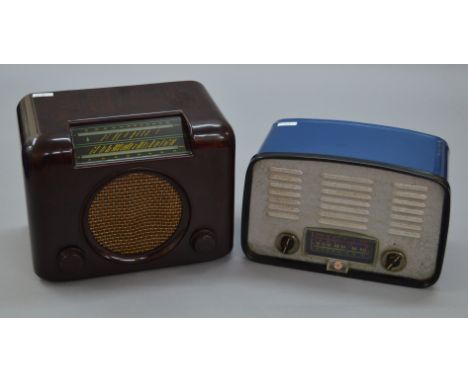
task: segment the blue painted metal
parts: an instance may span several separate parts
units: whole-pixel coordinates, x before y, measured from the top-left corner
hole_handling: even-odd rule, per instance
[[[344,121],[312,119],[282,119],[274,123],[258,154],[269,153],[316,155],[335,158],[351,159],[404,168],[422,172],[447,179],[448,171],[448,157],[449,149],[446,141],[439,137],[410,130],[378,125]]]

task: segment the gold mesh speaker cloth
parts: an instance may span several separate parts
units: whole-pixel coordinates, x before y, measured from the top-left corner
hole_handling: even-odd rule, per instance
[[[181,194],[169,181],[162,177],[148,172],[133,172],[113,179],[99,190],[91,202],[88,212],[88,227],[97,243],[109,251],[122,255],[135,255],[154,251],[170,239],[175,232],[181,220],[183,210]]]

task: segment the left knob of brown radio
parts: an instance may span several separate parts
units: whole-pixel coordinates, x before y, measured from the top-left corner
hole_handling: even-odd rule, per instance
[[[68,274],[74,274],[80,272],[84,267],[84,255],[82,250],[76,247],[67,247],[60,251],[58,258],[58,265],[61,271]]]

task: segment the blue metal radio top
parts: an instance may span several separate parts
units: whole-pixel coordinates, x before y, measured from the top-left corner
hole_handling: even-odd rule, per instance
[[[449,149],[447,144],[443,139],[436,136],[400,128],[354,122],[330,120],[310,119],[282,119],[274,123],[258,154],[267,153],[300,154],[359,160],[414,170],[430,174],[447,179],[448,155]]]

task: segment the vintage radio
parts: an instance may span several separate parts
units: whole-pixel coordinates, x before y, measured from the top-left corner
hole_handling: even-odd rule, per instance
[[[246,175],[243,212],[242,245],[248,258],[260,262],[416,287],[426,287],[437,281],[441,271],[449,220],[450,193],[447,179],[448,147],[445,141],[435,136],[397,128],[341,121],[304,119],[284,119],[274,124],[258,154],[253,157]]]
[[[67,280],[212,260],[231,252],[233,231],[234,141],[233,131],[203,86],[195,81],[32,94],[22,99],[17,108],[21,136],[24,174],[34,266],[38,276],[52,280]]]

